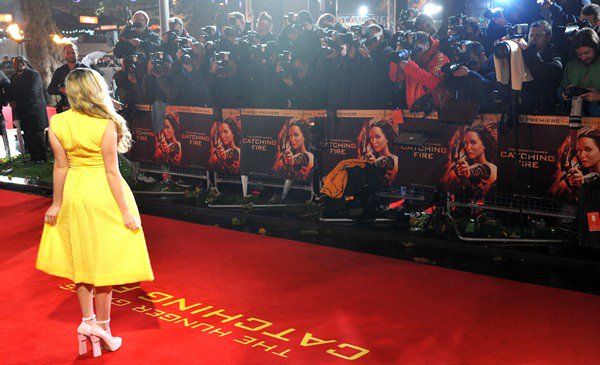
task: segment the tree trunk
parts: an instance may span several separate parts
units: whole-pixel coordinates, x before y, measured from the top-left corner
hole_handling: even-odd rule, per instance
[[[53,74],[56,69],[60,67],[63,59],[62,52],[62,46],[53,42],[51,35],[60,33],[52,17],[52,10],[50,6],[50,0],[20,0],[23,20],[23,28],[25,36],[28,40],[25,45],[28,60],[34,69],[40,73],[45,89],[50,82]],[[48,94],[45,99],[49,100]]]

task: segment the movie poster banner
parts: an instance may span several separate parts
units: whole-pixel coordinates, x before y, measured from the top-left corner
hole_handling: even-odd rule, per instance
[[[214,121],[210,129],[210,147],[208,164],[210,170],[218,173],[222,175],[240,175],[241,155],[241,144],[242,133],[241,114],[240,109],[222,109],[222,116]]]
[[[128,122],[129,128],[132,135],[132,147],[128,153],[128,157],[131,161],[140,162],[153,163],[155,159],[153,159],[155,147],[155,134],[152,122],[151,105],[137,105],[136,110],[132,117]]]
[[[515,131],[511,130],[500,139],[500,158],[499,167],[503,173],[499,188],[502,193],[511,195],[516,194],[550,199],[560,202],[574,202],[577,191],[581,186],[581,181],[588,181],[593,174],[600,171],[600,166],[594,166],[594,162],[585,151],[588,143],[593,141],[592,147],[600,143],[600,118],[583,118],[583,128],[577,132],[578,137],[576,141],[571,141],[571,134],[568,126],[570,118],[562,116],[521,116],[519,121],[518,138],[519,149],[517,150]]]
[[[399,161],[398,152],[394,142],[398,135],[397,125],[393,121],[392,111],[380,110],[338,110],[335,121],[328,122],[323,133],[323,139],[320,143],[322,154],[321,164],[324,177],[344,161],[359,159],[374,164],[383,170],[382,186],[392,186],[398,174],[399,168]]]
[[[241,143],[241,153],[243,157],[241,161],[241,174],[248,175],[289,179],[300,181],[312,181],[315,164],[315,151],[313,129],[316,119],[325,117],[325,111],[282,110],[252,109],[242,109],[241,116],[243,123]]]
[[[498,126],[500,119],[500,115],[481,115],[469,126],[454,124],[431,118],[418,118],[410,114],[405,114],[403,123],[399,124],[399,164],[401,172],[394,183],[399,186],[405,186],[416,185],[433,187],[442,186],[448,191],[466,195],[478,199],[495,194],[498,176]],[[410,135],[423,136],[425,140],[420,143],[413,143],[405,137]]]
[[[211,129],[214,123],[213,108],[205,108],[182,106],[167,106],[165,111],[163,123],[159,123],[155,120],[155,125],[159,125],[162,129],[158,131],[154,156],[156,162],[174,167],[189,169],[207,169],[209,166],[209,161],[211,154]]]

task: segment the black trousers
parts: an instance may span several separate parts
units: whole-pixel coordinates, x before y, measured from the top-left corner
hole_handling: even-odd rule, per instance
[[[26,150],[28,150],[31,156],[31,161],[37,161],[41,160],[46,161],[47,159],[47,152],[44,129],[40,131],[24,131],[23,137],[25,145]]]

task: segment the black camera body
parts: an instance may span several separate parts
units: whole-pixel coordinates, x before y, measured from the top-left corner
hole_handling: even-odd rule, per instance
[[[413,53],[418,53],[419,49],[415,47],[414,42],[414,36],[413,32],[407,31],[400,31],[395,34],[393,38],[396,42],[396,45],[401,47],[402,49],[395,54],[395,62],[405,61],[409,60]]]
[[[229,60],[230,56],[230,52],[226,51],[222,51],[215,54],[215,59],[217,66],[216,73],[217,75],[222,77],[227,76],[230,70]]]
[[[218,34],[216,26],[205,26],[200,29],[200,36],[203,37],[205,42],[211,41],[215,41],[218,37]]]
[[[448,19],[449,26],[455,26],[453,27],[461,26],[465,26],[465,25],[467,21],[467,17],[466,15],[461,13],[462,14],[450,16]]]
[[[564,93],[567,98],[571,99],[574,97],[578,97],[589,92],[587,89],[575,86],[570,86],[564,90]]]
[[[280,74],[282,78],[286,78],[293,74],[293,56],[292,51],[287,50],[283,50],[281,54],[278,55],[278,62],[282,70]]]
[[[123,69],[128,73],[131,74],[135,74],[136,70],[140,65],[139,63],[140,61],[140,56],[137,54],[131,54],[133,55],[128,55],[124,57],[124,65]]]
[[[120,35],[122,39],[127,40],[133,39],[138,37],[138,33],[136,29],[133,25],[127,25],[123,30]]]
[[[162,52],[156,52],[150,54],[150,60],[153,66],[153,73],[158,76],[161,75],[164,71],[163,61],[164,57],[164,53]]]

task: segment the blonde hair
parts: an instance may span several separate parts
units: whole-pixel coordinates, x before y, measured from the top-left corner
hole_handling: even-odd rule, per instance
[[[91,69],[83,68],[77,68],[70,73],[66,79],[66,91],[72,110],[81,114],[96,118],[112,120],[116,128],[118,137],[118,151],[124,153],[128,151],[132,143],[132,137],[124,118],[116,112],[106,83],[103,77],[97,72]]]

